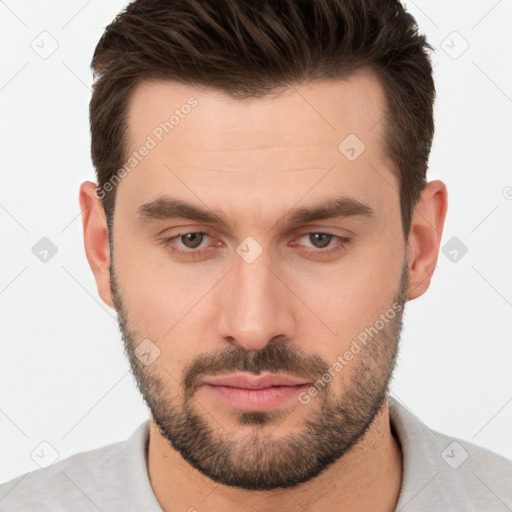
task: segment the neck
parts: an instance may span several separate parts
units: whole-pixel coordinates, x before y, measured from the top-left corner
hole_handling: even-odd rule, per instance
[[[271,491],[251,491],[225,486],[211,480],[190,466],[162,435],[151,419],[148,459],[149,476],[154,493],[164,512],[179,510],[207,510],[211,512],[232,512],[248,508],[253,510],[272,511],[320,510],[326,512],[342,510],[346,512],[358,511],[391,512],[395,510],[400,493],[403,465],[400,445],[391,430],[387,400],[364,438],[344,455],[315,478],[296,487]]]

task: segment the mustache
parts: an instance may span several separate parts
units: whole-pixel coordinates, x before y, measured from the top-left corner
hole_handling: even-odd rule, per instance
[[[273,373],[284,373],[294,377],[307,379],[314,382],[327,373],[329,366],[323,359],[314,354],[308,354],[296,347],[292,348],[281,341],[272,340],[261,349],[249,351],[239,346],[227,350],[205,353],[194,358],[183,370],[183,384],[186,395],[192,395],[202,384],[204,377],[237,372],[246,372],[256,375],[266,371]]]

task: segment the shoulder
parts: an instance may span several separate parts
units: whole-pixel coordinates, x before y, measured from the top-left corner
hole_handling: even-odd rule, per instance
[[[71,506],[75,503],[82,503],[87,496],[90,489],[98,484],[108,471],[112,454],[119,448],[122,443],[117,443],[73,455],[44,469],[39,469],[22,475],[0,485],[0,511],[5,512],[17,510],[32,511],[61,510],[57,507],[64,505]],[[74,477],[78,474],[82,475],[78,483]],[[86,507],[79,510],[88,510]]]
[[[497,512],[505,510],[512,510],[512,462],[496,453],[468,441],[431,430],[432,434],[437,437],[436,450],[434,454],[438,456],[438,472],[433,478],[439,480],[438,485],[432,486],[440,491],[449,504],[453,502],[458,506],[455,510]]]
[[[149,422],[145,421],[135,431],[129,439],[91,450],[75,454],[44,469],[39,469],[20,476],[0,485],[0,512],[7,512],[23,510],[23,512],[49,512],[66,511],[83,512],[103,510],[108,512],[134,510],[161,511],[152,490],[147,472],[146,451],[149,429]]]
[[[474,443],[436,431],[426,426],[422,421],[403,405],[390,398],[390,412],[391,422],[398,435],[403,450],[404,472],[398,510],[403,509],[409,511],[422,510],[479,511],[484,510],[488,512],[512,509],[512,461]]]

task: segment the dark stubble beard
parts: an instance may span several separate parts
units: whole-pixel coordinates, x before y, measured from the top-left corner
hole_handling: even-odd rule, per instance
[[[125,309],[112,263],[110,269],[112,294],[127,355],[138,387],[151,412],[153,420],[162,435],[189,464],[211,480],[225,485],[248,490],[269,490],[294,487],[315,477],[360,442],[387,401],[390,382],[397,358],[408,279],[407,264],[405,260],[395,302],[401,308],[377,334],[369,337],[368,342],[349,364],[350,380],[335,388],[333,379],[306,405],[297,405],[309,408],[307,418],[300,423],[301,430],[282,436],[272,436],[272,432],[287,416],[287,411],[280,408],[264,412],[234,411],[233,415],[243,427],[252,426],[250,434],[238,441],[213,418],[208,418],[208,414],[194,396],[204,377],[241,371],[254,374],[265,371],[288,374],[317,382],[336,361],[328,362],[318,356],[305,353],[273,338],[259,351],[249,351],[240,346],[213,353],[199,354],[183,369],[179,391],[170,392],[170,387],[179,380],[158,364],[158,359],[147,368],[136,356],[135,349],[145,337],[130,329],[129,314]]]

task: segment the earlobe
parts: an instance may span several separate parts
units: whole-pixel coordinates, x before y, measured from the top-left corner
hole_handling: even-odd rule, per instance
[[[420,198],[415,207],[411,224],[407,248],[409,267],[409,284],[407,292],[407,299],[412,300],[422,295],[428,289],[434,271],[436,267],[447,208],[447,189],[445,184],[438,180],[427,183],[422,191]]]
[[[83,227],[84,245],[87,259],[95,278],[99,294],[104,302],[111,307],[114,307],[112,297],[110,283],[110,252],[107,223],[103,207],[95,192],[98,184],[91,182],[85,182],[80,186],[79,199],[80,203]]]

